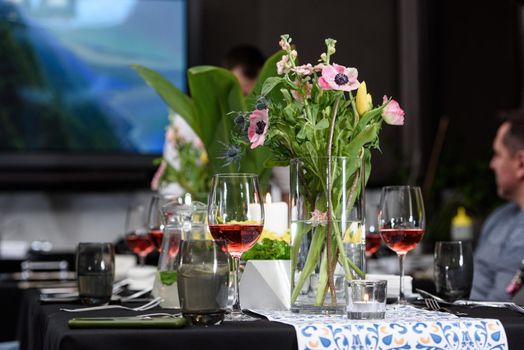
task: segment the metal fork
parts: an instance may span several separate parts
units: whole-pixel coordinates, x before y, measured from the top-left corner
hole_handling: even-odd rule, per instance
[[[424,301],[427,309],[434,311],[439,311],[441,308],[437,301],[435,299],[429,298],[424,298]]]
[[[122,309],[132,311],[145,311],[153,308],[157,306],[161,303],[163,299],[158,297],[141,306],[133,308],[119,305],[104,305],[100,306],[90,307],[75,309],[61,308],[60,311],[73,312],[81,312],[92,311],[112,309]]]
[[[518,305],[514,303],[508,303],[507,302],[506,307],[512,310],[517,312],[522,313],[524,314],[524,307]]]
[[[438,301],[432,298],[425,298],[424,301],[426,306],[429,310],[436,311],[442,311],[453,314],[459,316],[467,316],[467,314],[465,313],[455,311],[451,311],[450,309],[442,307],[438,302]]]

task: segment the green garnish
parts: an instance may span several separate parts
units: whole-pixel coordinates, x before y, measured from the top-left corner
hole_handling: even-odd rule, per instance
[[[257,243],[241,256],[244,261],[253,260],[286,260],[290,259],[290,245],[286,241],[280,240],[272,240],[268,238],[264,238],[263,240]]]
[[[161,271],[160,273],[160,277],[162,284],[169,286],[176,282],[177,280],[177,272],[175,271]]]

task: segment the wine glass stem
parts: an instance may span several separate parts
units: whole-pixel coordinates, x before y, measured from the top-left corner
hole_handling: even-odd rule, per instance
[[[139,266],[141,267],[145,266],[145,260],[146,256],[143,255],[139,255]]]
[[[399,260],[400,273],[399,292],[398,303],[401,304],[406,304],[406,299],[405,299],[403,283],[404,273],[404,262],[405,254],[398,254]]]
[[[234,267],[233,265],[234,273],[234,279],[233,283],[234,287],[234,299],[232,307],[232,314],[240,314],[242,313],[240,304],[239,289],[239,281],[240,261],[240,257],[238,256],[233,256],[233,261]]]

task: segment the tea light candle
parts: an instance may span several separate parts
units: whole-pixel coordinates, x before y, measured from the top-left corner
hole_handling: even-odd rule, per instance
[[[376,312],[380,311],[380,303],[376,301],[369,301],[369,297],[367,293],[363,295],[363,300],[361,301],[353,301],[352,305],[351,306],[351,311],[354,312]]]
[[[353,319],[367,320],[368,319],[382,319],[385,317],[386,303],[386,295],[387,281],[383,280],[371,281],[373,280],[348,280],[347,301],[347,312],[348,318]]]
[[[287,203],[283,202],[271,202],[271,196],[268,192],[266,195],[266,200],[264,204],[264,230],[271,231],[278,235],[282,235],[288,228],[288,207]],[[250,209],[251,215],[255,217],[259,215],[260,211],[258,205],[250,205]]]
[[[265,216],[264,229],[275,232],[279,235],[281,235],[287,230],[288,226],[288,207],[287,203],[283,202],[271,202],[271,195],[267,192],[264,207]]]

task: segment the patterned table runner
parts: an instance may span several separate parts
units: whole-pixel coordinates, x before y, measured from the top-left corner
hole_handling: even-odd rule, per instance
[[[430,311],[418,309],[412,306],[392,306],[388,305],[385,319],[369,321],[349,320],[343,315],[335,315],[331,316],[299,314],[283,311],[252,310],[257,313],[265,316],[270,320],[284,323],[294,326],[296,331],[299,350],[328,349],[366,350],[377,349],[383,350],[406,349],[438,350],[442,349],[493,350],[508,350],[506,334],[500,321],[495,319],[461,318],[448,313]]]

